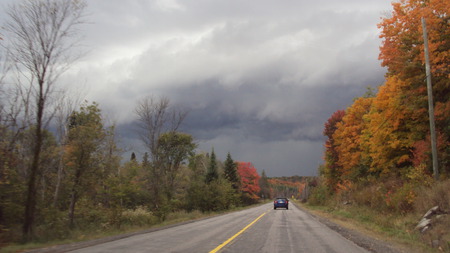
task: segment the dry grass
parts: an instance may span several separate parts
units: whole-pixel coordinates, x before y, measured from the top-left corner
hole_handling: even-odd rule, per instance
[[[433,224],[432,228],[421,235],[421,239],[426,243],[440,249],[445,252],[450,252],[450,180],[447,180],[436,183],[430,187],[420,189],[418,196],[415,202],[415,209],[417,214],[424,214],[432,207],[439,206],[441,210],[447,214],[439,216],[433,219]]]
[[[375,182],[370,184],[360,185],[346,192],[342,192],[333,196],[333,199],[328,199],[320,210],[324,211],[333,217],[348,222],[355,222],[360,226],[381,236],[412,248],[420,248],[424,251],[450,252],[450,180],[441,181],[427,186],[409,182],[407,183],[395,179],[383,182]],[[415,228],[422,217],[428,210],[435,206],[439,206],[442,211],[449,213],[438,218],[433,219],[433,225],[431,229],[422,234]]]

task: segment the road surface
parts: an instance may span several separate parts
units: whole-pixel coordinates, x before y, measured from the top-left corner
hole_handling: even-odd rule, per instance
[[[281,209],[273,210],[273,203],[263,205],[249,209],[177,226],[149,233],[137,235],[122,239],[71,251],[72,253],[127,252],[224,252],[292,252],[361,253],[369,252],[348,240],[318,221],[313,217],[291,204],[289,210]]]

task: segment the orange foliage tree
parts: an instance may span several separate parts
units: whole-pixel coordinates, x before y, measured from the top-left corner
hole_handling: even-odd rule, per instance
[[[345,115],[342,119],[342,121],[337,123],[337,128],[333,136],[335,142],[338,159],[337,163],[339,167],[341,178],[343,180],[350,180],[354,181],[358,177],[366,175],[369,169],[371,159],[370,159],[366,140],[362,134],[363,130],[367,128],[367,120],[364,119],[370,111],[371,109],[373,98],[371,97],[363,97],[356,100],[346,111]]]
[[[449,38],[450,2],[442,0],[402,0],[392,3],[393,10],[389,17],[383,18],[381,23],[377,26],[382,29],[380,36],[383,40],[379,57],[382,61],[382,65],[388,67],[389,75],[400,75],[402,79],[408,79],[417,76],[424,77],[424,51],[421,20],[423,16],[426,20],[428,33],[431,65],[432,73],[434,77],[443,77],[450,78],[448,67],[450,63],[450,42]],[[424,78],[422,78],[419,82],[423,83]]]
[[[402,0],[392,4],[393,10],[391,15],[383,19],[379,26],[383,41],[380,51],[379,59],[382,60],[382,65],[388,68],[388,79],[393,78],[404,83],[398,91],[398,99],[411,113],[414,120],[410,125],[410,131],[415,133],[416,137],[412,155],[414,160],[429,164],[430,145],[423,146],[423,142],[429,140],[426,84],[425,86],[424,45],[421,18],[425,18],[428,32],[428,38],[435,106],[436,127],[439,138],[438,148],[440,167],[443,173],[450,173],[450,131],[449,127],[450,123],[450,38],[450,2],[442,0]]]
[[[409,105],[404,103],[402,89],[409,84],[395,76],[391,76],[379,90],[378,96],[374,99],[372,108],[369,117],[368,128],[363,132],[367,135],[370,156],[372,160],[370,167],[370,172],[380,175],[388,175],[392,173],[400,173],[399,168],[405,168],[412,165],[411,159],[412,155],[412,149],[416,141],[422,138],[422,131],[418,131],[417,123],[419,115]]]

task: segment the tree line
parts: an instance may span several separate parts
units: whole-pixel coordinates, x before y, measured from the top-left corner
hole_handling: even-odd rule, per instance
[[[325,164],[319,169],[323,180],[330,193],[346,192],[376,184],[384,196],[379,199],[387,199],[389,195],[397,195],[398,204],[386,200],[383,204],[406,212],[412,209],[415,196],[414,189],[419,186],[431,186],[433,173],[432,166],[426,81],[424,46],[421,19],[425,18],[428,32],[435,112],[440,180],[447,179],[450,175],[450,41],[450,1],[435,1],[403,0],[392,3],[393,11],[379,22],[381,44],[379,58],[387,70],[385,83],[378,88],[378,93],[369,88],[365,95],[354,100],[352,105],[345,110],[339,110],[332,114],[325,125],[323,134],[327,137],[325,145]]]

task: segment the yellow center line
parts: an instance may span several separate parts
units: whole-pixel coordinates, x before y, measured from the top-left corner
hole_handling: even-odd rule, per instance
[[[267,212],[266,212],[262,214],[257,218],[241,230],[237,233],[221,244],[217,247],[208,253],[215,253],[217,252],[224,247],[241,234],[255,223],[264,216]]]

